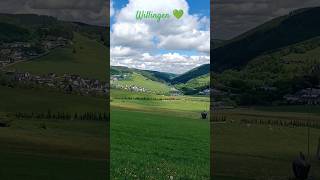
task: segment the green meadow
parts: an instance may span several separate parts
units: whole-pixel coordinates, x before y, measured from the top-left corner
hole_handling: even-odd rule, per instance
[[[103,180],[107,178],[107,161],[106,157],[107,149],[106,132],[107,125],[105,121],[71,120],[28,119],[15,117],[13,113],[20,112],[47,112],[49,108],[53,112],[70,112],[75,113],[91,111],[94,112],[104,112],[107,107],[107,101],[101,98],[81,97],[73,95],[67,95],[40,89],[36,90],[16,89],[0,86],[0,97],[1,101],[0,110],[0,122],[10,122],[10,127],[0,127],[0,167],[0,180],[18,180],[22,179],[31,180],[39,180],[48,179],[59,180],[67,178],[77,180],[99,179]]]
[[[297,120],[302,121],[315,120],[319,120],[318,112],[297,112],[295,108],[291,107],[282,107],[264,108],[261,107],[257,108],[242,108],[230,110],[224,110],[218,111],[217,115],[223,115],[227,117],[227,122],[223,123],[212,123],[210,128],[213,128],[212,141],[214,145],[214,172],[218,179],[288,179],[293,177],[292,162],[299,154],[299,152],[303,152],[311,163],[310,175],[316,179],[320,178],[320,164],[316,157],[318,145],[318,141],[320,137],[320,129],[310,128],[309,157],[308,154],[308,131],[307,127],[290,127],[270,125],[261,125],[246,123],[240,123],[242,119],[251,120],[275,120],[279,121],[288,120]]]
[[[209,151],[210,137],[209,120],[200,120],[200,112],[206,109],[209,103],[209,98],[201,97],[170,97],[166,96],[137,93],[131,93],[115,90],[111,90],[111,95],[112,99],[111,106],[111,178],[116,179],[209,179],[210,165],[210,155]]]

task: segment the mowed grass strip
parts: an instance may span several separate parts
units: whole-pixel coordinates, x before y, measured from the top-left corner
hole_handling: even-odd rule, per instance
[[[209,179],[209,142],[209,126],[208,121],[202,121],[197,118],[191,118],[185,115],[179,116],[169,111],[166,113],[154,111],[155,112],[145,112],[121,109],[122,108],[112,107],[111,116],[111,175],[112,179],[167,179],[171,177],[175,179]]]

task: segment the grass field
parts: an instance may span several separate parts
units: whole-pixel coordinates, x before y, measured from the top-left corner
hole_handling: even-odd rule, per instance
[[[274,111],[269,108],[263,111],[263,108],[244,109],[239,109],[222,111],[219,113],[227,116],[228,123],[213,123],[211,127],[214,133],[212,138],[214,145],[214,164],[215,174],[219,177],[216,179],[224,179],[224,177],[231,179],[282,179],[288,179],[293,176],[291,163],[298,155],[301,150],[307,157],[308,152],[307,133],[307,128],[289,127],[277,127],[269,125],[261,125],[245,124],[239,123],[241,119],[284,120],[290,119],[303,120],[320,120],[317,113],[302,113],[290,108],[280,112],[276,107]],[[310,160],[312,164],[310,175],[317,179],[320,177],[320,162],[316,158],[316,154],[320,133],[320,129],[310,129]]]
[[[205,110],[209,110],[209,97],[203,97],[181,96],[167,96],[150,94],[142,93],[134,93],[123,91],[116,90],[111,90],[111,98],[112,99],[111,104],[112,105],[125,108],[138,109],[142,109],[146,111],[152,111],[160,109],[170,111],[184,111],[184,113],[192,112],[193,113],[197,112],[198,113]]]
[[[203,109],[198,106],[206,106],[209,100],[195,101],[193,100],[202,98],[191,98],[183,97],[178,100],[145,100],[115,99],[114,97],[125,96],[130,95],[124,92],[113,92],[113,99],[111,106],[111,179],[118,179],[193,179],[197,180],[202,179],[209,179],[209,171],[210,163],[209,146],[210,142],[209,135],[209,125],[208,121],[200,120],[200,113]],[[153,98],[165,98],[161,96],[152,95]],[[136,94],[131,94],[133,96],[140,96]]]
[[[73,43],[75,44],[68,46],[70,47],[56,49],[51,52],[47,55],[34,60],[20,63],[8,67],[8,69],[15,69],[24,72],[29,72],[35,74],[42,74],[55,73],[61,75],[65,73],[71,74],[75,74],[80,75],[85,77],[94,78],[102,80],[106,80],[106,73],[108,59],[107,58],[108,49],[104,46],[96,41],[88,39],[88,38],[77,33],[75,33]],[[72,53],[75,48],[76,53]]]
[[[41,180],[47,179],[58,180],[67,179],[81,180],[98,179],[105,180],[107,176],[106,163],[107,144],[106,131],[107,125],[105,121],[52,120],[36,119],[18,119],[11,115],[15,112],[46,112],[49,108],[53,112],[86,112],[90,111],[95,112],[104,112],[107,107],[107,103],[105,99],[63,94],[39,89],[38,90],[30,89],[31,90],[10,88],[0,86],[0,97],[1,101],[0,108],[0,119],[11,120],[11,127],[0,128],[0,180]],[[47,127],[44,130],[43,126]]]
[[[35,89],[26,89],[12,88],[0,86],[0,97],[1,101],[0,106],[0,112],[47,112],[49,109],[56,112],[93,112],[105,112],[108,103],[106,99],[102,98],[98,98],[85,96],[81,96],[65,94],[57,92],[48,92],[47,90]]]
[[[18,120],[14,119],[10,127],[0,129],[0,167],[1,165],[0,176],[0,180],[42,180],[46,179],[59,180],[65,179],[78,180],[83,180],[96,179],[105,180],[107,176],[106,163],[106,152],[107,147],[106,140],[105,122],[74,121],[70,122],[42,120],[34,120],[26,119]],[[45,122],[47,129],[42,129],[41,126]]]

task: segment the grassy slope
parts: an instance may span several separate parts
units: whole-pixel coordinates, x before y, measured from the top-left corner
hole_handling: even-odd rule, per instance
[[[129,85],[127,86],[135,85],[139,87],[143,87],[154,92],[164,94],[168,94],[171,88],[167,85],[166,84],[154,81],[151,80],[137,73],[133,73],[131,79],[127,80],[119,81],[115,82],[120,85]]]
[[[31,61],[19,63],[15,65],[10,67],[22,71],[27,71],[32,73],[41,74],[47,74],[53,72],[59,74],[70,73],[82,75],[82,76],[104,80],[106,79],[107,56],[108,50],[106,47],[94,40],[91,40],[75,32],[74,42],[74,46],[76,50],[76,53],[73,53],[73,47],[63,48],[57,49],[52,52],[48,55]]]
[[[300,12],[276,18],[240,36],[235,38],[224,45],[211,51],[211,54],[214,54],[215,60],[211,65],[212,70],[216,72],[221,72],[228,69],[233,69],[242,67],[254,58],[264,53],[296,43],[302,42],[320,35],[319,32],[320,26],[316,23],[319,19],[315,18],[320,14],[320,10],[319,6],[314,8],[310,8]]]
[[[185,83],[191,80],[200,76],[202,76],[208,74],[210,71],[210,64],[204,64],[189,71],[172,79],[172,83],[174,84]]]
[[[187,92],[188,90],[192,92],[194,90],[195,92],[199,92],[201,89],[205,89],[209,87],[210,83],[210,78],[209,74],[205,74],[207,75],[200,76],[190,80],[188,82],[179,84],[176,85],[177,88],[180,89],[184,90],[184,92]]]

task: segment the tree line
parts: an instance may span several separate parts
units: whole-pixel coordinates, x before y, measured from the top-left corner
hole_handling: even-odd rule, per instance
[[[250,124],[265,125],[269,125],[281,127],[308,127],[313,128],[320,129],[320,122],[317,120],[265,120],[259,119],[261,120],[255,119],[243,119],[239,122],[246,124]]]
[[[104,121],[108,121],[109,117],[110,116],[106,113],[98,112],[85,112],[81,113],[59,112],[52,112],[49,110],[46,112],[19,112],[15,113],[15,117],[19,119],[47,119],[66,120],[87,120]]]

